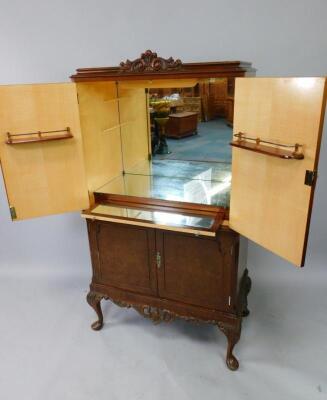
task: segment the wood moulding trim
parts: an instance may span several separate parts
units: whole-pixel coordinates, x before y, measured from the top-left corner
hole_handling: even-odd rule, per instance
[[[100,213],[95,210],[97,206],[102,205],[96,203],[92,208],[83,211],[81,215],[82,217],[87,219],[111,222],[144,227],[187,233],[204,236],[215,237],[218,230],[224,219],[224,212],[206,212],[202,211],[201,213],[192,212],[181,209],[179,210],[173,209],[173,211],[168,207],[166,207],[165,212],[177,213],[188,216],[207,216],[212,218],[213,222],[211,228],[203,228],[184,225],[161,224],[154,221],[139,219],[128,217]],[[128,206],[128,208],[149,211],[158,211],[158,207],[148,206],[134,207]],[[111,205],[116,207],[125,208],[121,205],[104,203],[104,205]]]
[[[173,312],[177,315],[186,315],[199,320],[220,320],[231,323],[239,317],[234,313],[232,313],[195,305],[187,304],[180,301],[172,300],[152,295],[139,293],[116,287],[93,280],[90,286],[90,291],[104,294],[110,298],[128,303],[132,305],[145,305],[169,310]]]
[[[151,198],[140,197],[138,196],[120,195],[105,193],[98,192],[94,192],[95,202],[100,204],[103,203],[120,205],[124,205],[131,204],[129,205],[136,208],[139,206],[149,205],[150,206],[157,206],[162,207],[162,210],[167,209],[173,209],[192,213],[192,214],[200,212],[219,212],[226,213],[226,209],[223,207],[212,205],[193,203],[166,200]]]
[[[148,198],[155,201],[151,202],[131,201],[129,199],[116,201],[111,199],[109,201],[106,197],[101,197],[104,200],[97,203],[100,204],[110,205],[120,207],[133,208],[147,210],[162,211],[176,213],[180,213],[184,215],[188,215],[192,216],[197,215],[209,216],[213,217],[218,213],[222,213],[226,214],[226,210],[222,207],[218,207],[214,206],[215,208],[209,210],[201,208],[202,204],[199,204],[200,208],[194,207],[189,207],[189,204],[196,206],[196,203],[190,203],[178,202],[180,204],[173,204],[169,201],[161,200],[166,202],[166,204],[157,204],[155,199]],[[101,198],[96,196],[97,201]]]
[[[132,61],[128,60],[120,63],[120,66],[114,67],[110,67],[78,68],[71,78],[74,81],[111,80],[119,81],[124,80],[152,79],[169,78],[175,79],[182,78],[207,78],[235,76],[254,75],[256,70],[252,66],[251,62],[235,61],[203,62],[189,63],[183,63],[181,60],[170,57],[166,59],[157,55],[157,53],[147,49],[139,58]]]
[[[217,324],[217,320],[206,320],[200,319],[190,316],[180,314],[167,309],[149,305],[145,304],[134,304],[112,298],[106,295],[99,295],[106,300],[109,300],[115,304],[120,307],[127,308],[132,308],[138,312],[142,317],[152,320],[153,324],[158,324],[162,322],[171,322],[177,319],[182,319],[187,321],[198,322],[203,322],[213,324]]]
[[[248,308],[247,298],[251,288],[251,280],[246,269],[242,277],[240,285],[240,289],[237,301],[237,306],[235,311],[231,313],[205,308],[198,306],[193,306],[183,303],[178,303],[162,298],[138,294],[101,284],[93,282],[90,287],[90,293],[98,303],[103,299],[111,301],[120,307],[133,308],[140,313],[143,317],[151,319],[155,322],[169,322],[175,319],[180,318],[188,321],[203,322],[235,326],[241,323],[242,317],[246,317],[249,313]],[[187,310],[184,309],[187,305]]]

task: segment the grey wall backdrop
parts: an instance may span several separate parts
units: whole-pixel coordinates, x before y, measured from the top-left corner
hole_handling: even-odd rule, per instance
[[[327,74],[327,45],[326,24],[327,4],[326,0],[293,0],[285,1],[239,0],[219,1],[167,0],[163,1],[129,0],[120,1],[104,0],[93,1],[75,0],[42,1],[38,0],[1,2],[0,25],[0,84],[66,81],[76,67],[116,65],[123,59],[136,57],[146,49],[156,50],[160,55],[179,57],[184,61],[231,60],[238,59],[252,61],[260,76],[311,76]],[[6,271],[19,269],[28,275],[32,271],[57,274],[61,272],[72,273],[85,277],[85,285],[90,274],[90,263],[85,225],[77,213],[56,216],[15,223],[11,223],[2,180],[0,194],[0,264]],[[269,268],[274,275],[283,270],[285,279],[292,281],[300,272],[303,280],[324,268],[327,257],[327,215],[325,207],[327,200],[327,137],[322,146],[319,177],[313,212],[306,268],[302,271],[296,271],[293,267],[254,244],[250,244],[249,261],[253,276],[261,267]]]

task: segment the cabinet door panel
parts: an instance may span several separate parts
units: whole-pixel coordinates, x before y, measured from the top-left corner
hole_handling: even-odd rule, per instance
[[[0,155],[3,174],[9,203],[16,211],[16,219],[23,219],[84,209],[89,206],[84,168],[84,164],[77,98],[75,83],[65,84],[45,84],[0,86]],[[39,131],[43,132],[64,130],[69,127],[73,138],[15,144],[7,144],[7,131],[14,135]],[[20,136],[27,139],[38,135]]]
[[[121,143],[123,155],[123,167],[124,171],[131,171],[135,166],[144,161],[148,160],[150,151],[148,138],[149,134],[148,129],[148,116],[147,95],[144,88],[130,88],[126,87],[126,83],[118,83],[119,103],[119,109],[120,127]]]
[[[234,266],[235,258],[231,251],[234,243],[232,234],[218,233],[217,239],[202,238],[191,235],[157,231],[157,248],[161,257],[161,263],[158,273],[159,295],[162,297],[187,303],[222,310],[228,310],[228,298],[231,292],[231,275],[234,270]]]
[[[156,294],[157,288],[155,265],[155,235],[153,229],[134,227],[114,223],[98,222],[93,222],[97,224],[97,245],[99,257],[98,273],[100,282],[106,284],[140,293]]]
[[[247,135],[267,141],[293,145],[297,143],[302,145],[304,159],[285,159],[260,153],[242,148],[232,147],[232,181],[230,211],[230,227],[236,231],[294,264],[300,266],[304,264],[314,188],[305,184],[306,171],[317,171],[326,99],[326,78],[237,78],[235,96],[234,134],[241,132]]]

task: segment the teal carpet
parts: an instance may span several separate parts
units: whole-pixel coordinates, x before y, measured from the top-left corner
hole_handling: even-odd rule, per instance
[[[196,135],[180,139],[167,139],[168,147],[172,154],[166,155],[156,155],[154,159],[161,159],[190,160],[199,161],[222,162],[231,163],[231,148],[229,144],[232,139],[232,128],[226,125],[226,119],[219,119],[206,122],[202,122],[198,124],[198,134]]]

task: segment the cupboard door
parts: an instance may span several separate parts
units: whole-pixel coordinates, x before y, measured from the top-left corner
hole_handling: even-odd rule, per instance
[[[89,222],[96,225],[96,239],[98,255],[98,267],[94,269],[97,271],[96,278],[97,282],[123,289],[145,294],[157,294],[157,284],[155,266],[155,236],[154,229],[130,226],[115,223],[101,222]]]
[[[8,200],[12,213],[12,218],[17,220],[84,209],[89,206],[84,167],[83,154],[76,89],[75,84],[70,83],[64,84],[45,84],[0,86],[0,155],[2,169]]]
[[[304,264],[314,188],[314,183],[310,182],[311,170],[316,175],[326,100],[326,87],[325,78],[237,78],[236,83],[234,125],[234,134],[242,133],[247,136],[274,143],[293,145],[297,143],[303,146],[294,154],[294,149],[246,140],[240,143],[234,138],[232,154],[232,182],[230,212],[230,227],[236,231],[294,264],[300,267]],[[305,158],[298,157],[302,153]]]
[[[159,293],[160,297],[181,302],[215,309],[224,311],[228,310],[230,301],[231,291],[232,274],[236,273],[235,266],[234,244],[235,234],[223,232],[219,232],[216,239],[199,237],[191,235],[169,232],[157,231],[156,235],[157,255],[158,279]]]

